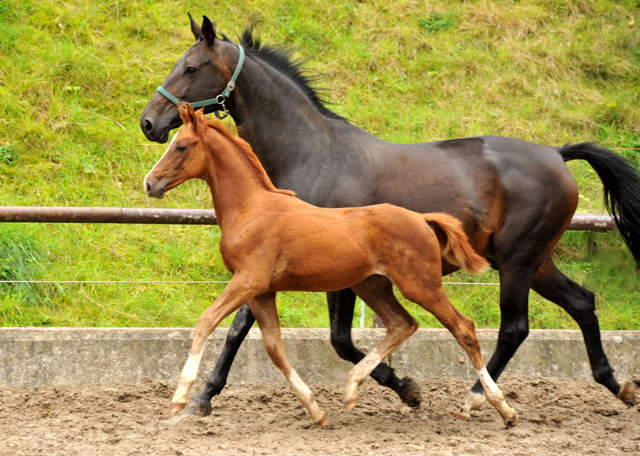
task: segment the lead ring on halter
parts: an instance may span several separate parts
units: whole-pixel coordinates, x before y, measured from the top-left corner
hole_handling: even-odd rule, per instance
[[[244,62],[245,54],[243,47],[241,45],[237,45],[239,56],[236,68],[230,80],[227,84],[223,92],[218,95],[214,98],[193,102],[189,102],[193,108],[198,108],[216,104],[220,105],[223,109],[217,109],[213,111],[216,117],[220,119],[226,118],[229,114],[229,112],[225,104],[226,99],[229,97],[236,86],[236,81],[241,71]],[[177,106],[180,103],[188,100],[180,100],[163,87],[158,85],[156,91],[164,96]]]

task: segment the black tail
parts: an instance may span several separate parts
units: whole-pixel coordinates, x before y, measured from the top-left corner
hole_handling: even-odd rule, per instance
[[[624,158],[606,149],[597,146],[592,143],[582,143],[573,145],[565,145],[559,150],[565,162],[576,159],[584,159],[592,166],[602,181],[604,188],[604,200],[606,208],[615,220],[617,226],[623,238],[631,252],[640,269],[640,173]]]

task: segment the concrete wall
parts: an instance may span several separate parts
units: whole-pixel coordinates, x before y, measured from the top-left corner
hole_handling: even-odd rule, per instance
[[[0,328],[0,384],[11,385],[137,383],[147,378],[175,383],[190,347],[190,329],[162,329],[26,328]],[[592,380],[591,374],[581,333],[577,331],[534,330],[519,350],[507,371],[532,376],[569,377]],[[418,380],[433,377],[475,378],[475,373],[466,355],[447,331],[434,329],[420,330],[391,355],[390,362],[400,376],[409,375]],[[339,359],[330,345],[328,329],[284,329],[283,336],[289,360],[304,379],[311,383],[344,383],[350,364]],[[240,351],[229,377],[229,381],[256,381],[277,384],[285,383],[283,376],[272,364],[263,348],[259,330],[253,328]],[[605,351],[619,379],[640,373],[640,331],[603,331],[602,335]],[[209,340],[200,373],[204,379],[212,368],[226,336],[226,329],[218,329]],[[357,346],[370,350],[382,336],[382,329],[354,329],[353,334]],[[495,345],[497,330],[480,330],[478,332],[486,362]]]

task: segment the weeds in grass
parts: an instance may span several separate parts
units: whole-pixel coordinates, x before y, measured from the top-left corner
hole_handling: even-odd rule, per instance
[[[447,12],[445,13],[434,13],[430,16],[424,17],[418,19],[418,23],[419,27],[429,33],[446,30],[454,26],[455,20],[458,14],[454,12]]]

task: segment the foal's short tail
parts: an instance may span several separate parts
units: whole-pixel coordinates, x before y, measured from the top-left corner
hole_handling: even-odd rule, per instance
[[[489,267],[489,263],[481,256],[477,254],[469,242],[459,219],[443,213],[427,213],[422,215],[425,220],[431,227],[434,231],[440,244],[442,256],[448,261],[458,266],[466,272],[475,273],[480,273],[486,271]]]

